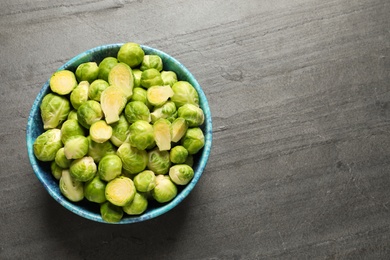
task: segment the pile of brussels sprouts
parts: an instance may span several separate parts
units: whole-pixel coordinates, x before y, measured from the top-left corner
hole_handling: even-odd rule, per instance
[[[119,222],[125,213],[129,215],[140,215],[145,211],[152,200],[158,203],[170,202],[178,194],[178,186],[188,184],[194,176],[193,163],[193,156],[204,147],[204,135],[200,127],[204,122],[204,114],[199,105],[199,98],[196,90],[188,81],[179,81],[174,71],[165,71],[162,60],[158,55],[146,55],[139,44],[129,42],[121,46],[116,57],[106,57],[98,64],[94,62],[86,62],[79,65],[75,71],[61,70],[54,73],[49,80],[50,92],[44,96],[40,108],[44,131],[35,141],[33,145],[34,154],[38,160],[51,163],[51,173],[59,182],[59,190],[69,201],[76,202],[86,200],[99,205],[102,219],[108,222]]]

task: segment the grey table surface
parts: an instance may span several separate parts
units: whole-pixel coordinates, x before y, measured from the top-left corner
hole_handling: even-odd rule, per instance
[[[243,1],[123,0],[55,1],[1,0],[0,9],[0,259],[390,259],[390,2],[386,0],[249,0]],[[31,106],[42,85],[58,67],[77,54],[99,45],[128,41],[137,42],[163,50],[180,60],[197,78],[209,101],[213,118],[213,146],[207,167],[194,191],[174,210],[150,221],[125,226],[102,224],[83,219],[63,208],[50,197],[34,174],[28,160],[25,138],[27,120]]]

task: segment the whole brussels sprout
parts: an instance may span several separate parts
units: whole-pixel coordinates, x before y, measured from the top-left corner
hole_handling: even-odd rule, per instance
[[[99,68],[96,62],[86,62],[81,64],[76,68],[76,70],[75,74],[78,81],[78,82],[85,81],[89,81],[87,82],[91,83],[96,79],[97,79],[99,71]]]
[[[154,138],[155,142],[158,147],[160,151],[167,151],[171,149],[171,122],[166,119],[160,118],[153,124]]]
[[[137,121],[138,120],[142,120],[148,122],[152,121],[151,120],[150,111],[148,107],[143,102],[139,101],[131,101],[127,103],[127,104],[124,111],[125,115],[126,118],[129,123],[133,123]]]
[[[116,150],[113,144],[109,141],[107,141],[103,143],[98,143],[93,141],[89,135],[88,138],[87,136],[89,146],[88,147],[88,151],[87,155],[93,158],[95,162],[95,163],[99,163],[100,161],[105,155],[110,154],[115,154],[116,152]]]
[[[173,96],[174,93],[169,85],[165,85],[159,86],[155,85],[157,86],[152,86],[147,89],[147,98],[150,104],[154,106],[160,106],[167,102],[169,98]]]
[[[194,175],[194,170],[189,166],[185,164],[178,164],[173,166],[172,166],[169,171],[169,176],[174,183],[178,185],[185,185],[189,183],[193,177]]]
[[[199,106],[199,98],[198,94],[196,90],[189,82],[185,81],[178,81],[172,85],[172,89],[174,93],[171,99],[175,104],[177,108],[178,108],[182,106],[187,103]]]
[[[89,131],[90,136],[93,141],[99,143],[103,143],[109,140],[111,140],[110,139],[112,135],[112,127],[105,122],[107,121],[101,120],[100,120],[93,123],[90,128]]]
[[[108,82],[108,76],[110,71],[118,62],[118,60],[114,57],[106,57],[100,62],[99,67],[98,78]]]
[[[139,88],[141,85],[141,79],[142,71],[138,69],[132,69],[133,76],[134,80],[134,85],[133,92],[135,88]],[[134,96],[134,93],[133,94]]]
[[[142,71],[153,68],[159,71],[161,71],[163,68],[163,63],[161,58],[157,55],[144,55],[144,57],[140,67],[141,72]]]
[[[33,144],[33,148],[34,154],[38,160],[43,161],[53,161],[55,158],[57,152],[63,145],[61,141],[61,130],[57,129],[49,129],[37,137]]]
[[[42,100],[42,102],[40,106],[41,116],[43,123],[43,127],[45,130],[55,128],[59,126],[62,122],[66,120],[71,109],[69,100],[65,97],[52,93],[48,93]]]
[[[84,197],[89,201],[97,203],[102,203],[106,201],[105,193],[106,183],[99,178],[100,177],[96,175],[94,178],[89,181],[85,182],[84,187]]]
[[[64,153],[67,159],[79,159],[83,157],[88,153],[88,149],[89,145],[88,140],[85,136],[79,135],[75,135],[77,136],[73,136],[68,139],[64,146]]]
[[[147,93],[145,89],[140,87],[135,87],[133,90],[133,94],[130,100],[131,101],[139,101],[143,103],[150,109],[152,109],[153,106],[151,105],[147,99]]]
[[[168,151],[161,151],[157,148],[154,149],[148,152],[148,162],[147,167],[156,174],[167,174],[171,165],[170,159]]]
[[[182,146],[186,148],[189,154],[196,154],[199,150],[203,148],[205,142],[204,139],[204,135],[201,129],[197,127],[195,128],[189,128],[183,138],[181,142]]]
[[[172,163],[179,164],[185,163],[185,160],[186,162],[188,156],[188,152],[183,146],[179,145],[172,148],[169,153],[170,160]]]
[[[119,206],[124,206],[129,203],[133,200],[136,193],[136,189],[133,182],[130,178],[122,176],[120,176],[116,178],[107,183],[105,191],[105,195],[107,200],[113,204]]]
[[[171,127],[171,138],[172,142],[178,142],[185,134],[188,128],[188,125],[185,119],[179,117],[172,122]]]
[[[62,172],[61,179],[60,177],[59,184],[60,192],[68,199],[71,201],[76,202],[83,200],[84,196],[84,194],[83,183],[74,179],[70,174],[69,170],[65,168]]]
[[[193,155],[189,154],[185,162],[183,163],[191,167],[193,167],[194,161]]]
[[[163,85],[163,81],[161,75],[159,71],[155,69],[146,69],[148,70],[144,70],[141,75],[141,80],[140,82],[142,87],[146,88],[146,89],[152,86],[161,85]]]
[[[69,168],[70,164],[71,164],[71,160],[67,159],[64,152],[64,146],[57,151],[55,158],[55,162],[59,167],[64,168]]]
[[[101,120],[103,117],[103,112],[100,103],[96,101],[92,100],[89,100],[85,102],[78,108],[77,113],[78,122],[84,127],[88,129],[89,129],[92,124],[97,121]]]
[[[79,135],[83,135],[86,133],[85,132],[84,128],[80,125],[76,119],[68,119],[62,124],[61,129],[61,140],[64,145],[70,137]]]
[[[115,122],[119,121],[119,117],[126,105],[127,101],[126,95],[123,93],[122,89],[116,86],[110,86],[103,91],[101,95],[101,107],[105,117],[105,121],[109,124],[115,123]]]
[[[101,96],[101,94],[105,89],[109,87],[109,86],[108,82],[102,79],[97,79],[91,83],[88,90],[88,95],[89,99],[94,100],[100,102]]]
[[[121,62],[125,63],[132,68],[134,68],[140,65],[143,60],[145,54],[143,50],[139,44],[131,42],[130,42],[123,44],[120,48],[117,55],[117,59]]]
[[[134,85],[134,81],[133,74],[131,69],[127,64],[123,63],[119,63],[113,67],[109,73],[108,79],[108,83],[112,86],[116,86],[122,90],[127,100],[131,98]]]
[[[100,210],[101,216],[103,220],[110,223],[114,223],[118,222],[122,219],[123,215],[123,212],[122,207],[114,205],[108,201],[107,201],[102,204],[101,203]]]
[[[78,84],[75,75],[72,71],[68,70],[59,70],[61,71],[56,71],[51,77],[49,82],[50,88],[53,92],[58,94],[61,95],[66,95],[70,93],[77,85]]]
[[[73,119],[77,120],[77,111],[78,110],[74,109],[70,111],[67,117],[68,121],[69,119]]]
[[[130,174],[135,174],[145,170],[146,167],[148,162],[148,155],[146,151],[144,150],[140,150],[135,147],[133,147],[128,143],[125,142],[119,147],[117,151],[117,155],[121,158],[122,162],[122,166],[124,170],[125,170]]]
[[[167,101],[166,103],[161,106],[159,106],[155,107],[153,111],[150,114],[152,123],[156,122],[158,119],[163,118],[168,120],[171,122],[173,122],[177,117],[177,112],[176,105],[171,101]]]
[[[119,116],[119,120],[111,125],[112,129],[112,135],[110,139],[113,144],[118,147],[124,143],[128,137],[129,133],[129,129],[130,125],[126,119],[124,114],[123,113]]]
[[[191,104],[185,104],[178,109],[178,116],[185,119],[189,127],[196,127],[202,125],[204,121],[204,115],[203,110],[199,107],[195,105]]]
[[[87,81],[81,81],[73,91],[71,92],[70,96],[70,100],[72,105],[74,109],[78,109],[81,105],[83,103],[87,101],[88,100],[89,82]]]
[[[177,194],[177,188],[175,184],[172,181],[169,176],[165,175],[157,175],[156,178],[156,186],[151,192],[152,196],[157,202],[162,203],[168,202],[172,200]]]
[[[144,150],[150,146],[154,143],[154,130],[152,125],[145,121],[141,120],[137,120],[132,124],[130,125],[129,132],[129,140],[130,144],[140,150]]]
[[[122,162],[118,155],[112,154],[108,154],[103,157],[100,161],[98,165],[98,174],[101,180],[107,181],[107,182],[112,180],[120,175],[121,175],[122,169]]]
[[[85,182],[91,180],[95,175],[97,171],[97,167],[92,157],[86,156],[85,157],[72,161],[72,162],[69,168],[70,175],[76,180],[81,182]]]
[[[168,85],[172,87],[174,83],[175,83],[179,80],[177,80],[177,76],[175,72],[171,71],[161,71],[161,76],[163,81],[163,85]]]
[[[61,178],[62,174],[62,172],[63,168],[62,168],[55,163],[55,161],[52,161],[51,164],[51,172],[53,176],[56,180],[59,180]]]
[[[153,190],[156,185],[155,179],[156,177],[153,171],[150,170],[146,170],[139,173],[134,177],[133,181],[137,191],[142,192],[147,192]]]
[[[136,193],[133,200],[128,204],[124,206],[123,205],[123,210],[126,214],[131,215],[139,215],[146,211],[148,205],[148,201],[144,194]]]

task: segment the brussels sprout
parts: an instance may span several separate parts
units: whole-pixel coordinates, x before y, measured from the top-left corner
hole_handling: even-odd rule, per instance
[[[77,111],[78,110],[74,109],[70,111],[67,117],[68,121],[69,119],[73,119],[77,120]]]
[[[110,70],[108,78],[108,82],[111,86],[115,86],[121,89],[125,95],[126,99],[128,100],[131,98],[134,85],[134,80],[131,68],[126,64],[124,63],[119,63],[116,65]]]
[[[204,121],[204,115],[203,110],[199,107],[195,105],[191,104],[186,104],[178,108],[178,116],[185,119],[189,127],[194,127],[202,125]]]
[[[156,106],[151,114],[151,119],[152,123],[156,122],[158,119],[163,118],[167,119],[171,122],[173,122],[177,117],[177,110],[175,104],[171,101],[167,101],[166,103],[161,106]]]
[[[150,170],[146,170],[139,173],[134,177],[133,181],[137,191],[142,192],[147,192],[153,190],[156,185],[155,179],[156,177],[153,171]]]
[[[129,132],[129,140],[130,144],[140,150],[144,150],[150,146],[154,143],[154,135],[153,126],[148,123],[148,122],[142,120],[138,120],[134,122],[134,123],[130,125]]]
[[[144,71],[143,71],[141,75],[141,80],[140,82],[142,87],[147,88],[158,85],[163,85],[163,81],[161,75],[159,71],[155,69],[148,69]]]
[[[188,152],[183,146],[179,145],[172,148],[169,153],[170,160],[172,163],[179,164],[185,163],[185,160],[186,162],[188,156]]]
[[[169,98],[173,96],[174,92],[173,91],[169,85],[165,85],[161,86],[152,86],[147,89],[147,98],[150,104],[152,104],[154,106],[160,106],[167,102]]]
[[[50,87],[50,88],[53,92],[58,94],[61,95],[66,95],[70,93],[77,85],[78,84],[75,75],[72,71],[66,70],[61,70],[56,72],[51,76],[49,83]]]
[[[67,159],[79,159],[85,156],[88,152],[89,143],[87,138],[84,136],[80,135],[76,135],[68,138],[64,146],[64,153]]]
[[[116,123],[111,124],[112,130],[112,135],[110,139],[113,144],[118,147],[124,143],[128,137],[129,133],[129,129],[130,125],[126,119],[123,113],[119,116],[119,121],[115,122]]]
[[[69,100],[65,97],[53,93],[49,93],[44,97],[40,106],[41,113],[41,117],[43,122],[43,127],[45,130],[55,128],[59,126],[62,122],[66,120],[69,113],[71,109]]]
[[[188,128],[188,127],[187,123],[185,119],[179,117],[172,122],[171,127],[171,138],[172,142],[178,142],[185,134]]]
[[[101,204],[100,209],[101,216],[104,221],[111,223],[115,223],[120,221],[121,220],[123,216],[123,212],[122,207],[114,205],[108,201],[104,202],[106,203]]]
[[[64,152],[64,146],[57,151],[55,158],[55,163],[62,168],[69,168],[70,164],[71,164],[71,160],[67,159]]]
[[[91,83],[96,79],[97,79],[99,71],[99,68],[96,62],[87,62],[80,64],[76,69],[75,76],[76,74],[76,78],[79,82],[83,81],[87,81],[90,83]]]
[[[99,163],[100,161],[105,155],[110,154],[115,154],[116,152],[116,150],[113,144],[109,141],[107,141],[103,143],[97,143],[92,140],[90,136],[87,137],[89,146],[88,147],[88,151],[87,155],[92,157],[94,159],[95,163]]]
[[[72,103],[73,108],[78,109],[81,105],[83,103],[87,101],[88,100],[89,82],[87,81],[81,81],[75,89],[71,92],[70,97],[71,105]]]
[[[128,204],[124,206],[123,205],[123,210],[126,214],[131,215],[139,215],[146,211],[148,205],[148,201],[144,194],[136,193],[133,200]]]
[[[59,181],[59,185],[60,191],[65,197],[71,201],[76,202],[83,200],[84,196],[84,194],[83,183],[74,179],[70,174],[69,170],[67,169],[62,171],[62,173],[61,177]]]
[[[128,103],[127,104],[124,111],[125,115],[126,118],[129,123],[133,123],[138,120],[143,120],[147,122],[151,121],[149,108],[142,102],[140,101],[132,101]]]
[[[153,107],[149,102],[147,99],[147,94],[146,90],[140,87],[137,87],[133,89],[133,94],[130,100],[131,101],[139,101],[143,103],[150,109]]]
[[[122,90],[118,87],[114,86],[110,86],[102,92],[101,97],[101,106],[104,113],[107,124],[111,124],[116,122],[119,121],[119,116],[122,112],[126,105],[127,101],[127,99]]]
[[[174,83],[175,83],[179,80],[177,80],[177,76],[175,72],[171,71],[161,71],[161,76],[163,81],[163,85],[168,85],[172,87]]]
[[[172,166],[169,171],[169,176],[174,183],[178,185],[185,185],[189,183],[193,177],[194,175],[194,170],[189,166],[185,164],[178,164],[173,166]]]
[[[122,171],[122,162],[118,155],[112,154],[108,154],[103,157],[100,161],[98,165],[98,173],[101,180],[107,181],[107,182],[112,180],[120,175]]]
[[[153,124],[154,138],[155,141],[160,151],[169,150],[171,149],[171,140],[170,127],[171,123],[166,119],[160,118]]]
[[[169,176],[163,175],[159,175],[157,176],[156,177],[156,186],[151,192],[152,195],[155,200],[160,203],[163,203],[171,201],[177,194],[177,188],[175,184],[172,181]]]
[[[34,140],[33,149],[34,153],[37,159],[41,161],[53,161],[55,158],[57,152],[63,145],[61,141],[61,130],[57,129],[49,129],[37,137],[35,141]]]
[[[118,64],[118,60],[114,57],[106,57],[100,62],[99,67],[98,78],[108,82],[108,76],[111,69],[117,64]]]
[[[178,109],[180,107],[187,103],[199,106],[199,97],[197,92],[195,88],[189,83],[185,81],[179,81],[174,84],[173,83],[172,89],[174,93],[174,94],[171,98],[171,99],[175,104]]]
[[[189,154],[185,162],[183,163],[191,167],[193,167],[194,161],[193,155]]]
[[[92,100],[89,100],[85,102],[78,108],[77,113],[78,122],[84,127],[88,129],[89,129],[92,124],[97,121],[101,120],[103,117],[103,112],[100,103],[96,101]]]
[[[196,154],[199,150],[203,148],[204,144],[204,135],[201,129],[197,127],[195,128],[189,128],[186,133],[182,139],[181,143],[187,150],[189,154]]]
[[[123,44],[120,48],[117,55],[117,59],[121,62],[125,63],[132,68],[136,67],[142,63],[145,54],[143,50],[139,44],[131,42],[127,43]]]
[[[107,88],[109,87],[109,86],[108,82],[102,79],[97,79],[90,84],[88,91],[88,95],[89,99],[94,100],[100,102],[101,97],[101,93]]]
[[[120,176],[116,178],[107,183],[105,191],[105,195],[107,200],[113,204],[119,206],[124,206],[129,203],[133,200],[136,193],[136,189],[133,182],[130,178],[122,176]]]
[[[94,178],[84,184],[84,195],[87,200],[93,202],[98,203],[102,203],[106,201],[105,193],[106,183],[99,178],[100,177],[96,175]]]
[[[95,175],[97,171],[97,167],[92,157],[88,156],[84,157],[73,161],[72,162],[69,168],[70,175],[76,180],[81,182],[85,182],[91,180]]]
[[[110,139],[112,135],[112,127],[105,122],[107,121],[101,120],[98,121],[93,123],[90,128],[89,131],[90,136],[93,141],[99,143],[103,143],[109,140],[111,140]]]
[[[148,162],[147,166],[149,170],[153,171],[156,174],[167,174],[171,165],[170,159],[168,151],[161,151],[157,148],[154,149],[148,152]]]
[[[134,81],[133,96],[134,94],[134,89],[137,88],[141,87],[141,79],[142,71],[138,69],[132,69],[132,70]]]
[[[144,150],[140,150],[135,147],[133,147],[128,143],[125,142],[119,147],[117,151],[117,155],[121,158],[122,162],[122,166],[124,170],[131,174],[135,174],[145,170],[146,167],[148,162],[148,156],[146,151]]]
[[[73,119],[68,119],[62,124],[61,129],[61,140],[64,145],[70,137],[78,135],[84,135],[85,133],[85,131],[83,127],[79,124],[77,120]]]
[[[141,64],[140,69],[142,71],[153,68],[159,70],[157,71],[161,71],[163,68],[163,63],[161,58],[157,55],[145,55]]]
[[[61,168],[61,167],[57,165],[55,161],[52,161],[51,164],[51,172],[53,177],[57,180],[59,180],[61,178],[62,174],[63,168]]]

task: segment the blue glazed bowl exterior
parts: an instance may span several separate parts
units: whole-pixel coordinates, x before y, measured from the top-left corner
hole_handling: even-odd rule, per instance
[[[200,106],[203,110],[205,115],[205,122],[202,127],[205,135],[205,146],[196,157],[194,161],[194,176],[190,183],[183,187],[172,201],[161,205],[153,204],[140,216],[129,216],[125,214],[122,220],[114,224],[126,224],[144,221],[161,215],[172,209],[184,200],[193,189],[199,180],[204,170],[209,157],[212,143],[212,120],[210,110],[207,99],[202,89],[197,81],[194,77],[179,61],[167,54],[159,50],[147,46],[141,45],[145,53],[157,55],[163,59],[164,69],[174,71],[177,75],[179,80],[187,81],[193,85],[199,94]],[[36,138],[44,131],[42,124],[39,107],[44,96],[50,92],[49,79],[44,85],[34,101],[28,120],[26,134],[27,149],[30,162],[34,172],[41,183],[51,196],[59,203],[67,209],[76,214],[87,219],[103,223],[107,223],[101,218],[100,214],[99,207],[93,203],[83,201],[78,203],[71,202],[64,197],[59,190],[58,181],[52,176],[49,164],[37,160],[33,151],[33,144]],[[124,43],[118,43],[116,44],[104,45],[89,50],[76,56],[61,66],[58,70],[66,69],[75,71],[78,65],[85,62],[94,61],[98,63],[108,56],[116,57],[119,49]]]

